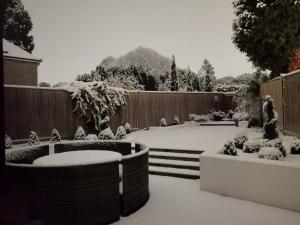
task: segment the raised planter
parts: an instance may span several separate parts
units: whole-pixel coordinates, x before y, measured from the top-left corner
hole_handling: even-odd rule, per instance
[[[7,164],[3,172],[5,182],[1,187],[1,203],[0,218],[4,218],[5,222],[13,224],[28,224],[35,221],[44,224],[56,225],[91,224],[105,224],[116,221],[120,218],[120,214],[126,216],[141,208],[148,201],[149,195],[148,164],[148,148],[140,144],[136,144],[136,149],[132,151],[130,143],[119,141],[68,141],[54,144],[53,153],[81,150],[107,150],[119,152],[123,155],[121,160],[113,160],[108,162],[77,165],[41,166],[31,164],[36,159],[49,154],[49,145],[23,147],[18,149],[7,150],[6,155]]]
[[[200,176],[201,177],[200,188],[202,190],[236,198],[247,200],[268,205],[295,211],[300,212],[300,165],[296,163],[263,159],[248,159],[215,153],[204,152],[200,158],[201,167]]]

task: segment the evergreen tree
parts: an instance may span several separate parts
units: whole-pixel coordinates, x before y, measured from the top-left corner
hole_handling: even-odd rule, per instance
[[[32,28],[32,24],[31,19],[27,11],[25,11],[24,7],[20,0],[3,0],[3,37],[14,44],[31,53],[34,48],[33,37],[30,35],[28,35]]]
[[[173,91],[177,91],[178,89],[178,84],[177,73],[176,68],[175,57],[176,56],[172,55],[171,64],[171,69],[170,73],[171,75],[170,90]]]
[[[213,90],[214,84],[216,80],[214,69],[214,68],[207,59],[204,59],[203,64],[199,72],[202,76],[203,91],[204,90],[206,92],[212,92]]]
[[[271,71],[271,78],[281,75],[279,74],[288,72],[288,67],[292,58],[294,57],[296,49],[300,47],[300,0],[278,0],[274,1],[262,0],[254,0],[250,1],[242,0],[237,0],[233,2],[234,12],[237,17],[233,23],[233,32],[234,30],[233,40],[234,44],[243,52],[247,55],[254,65],[263,69],[263,70],[267,69]]]

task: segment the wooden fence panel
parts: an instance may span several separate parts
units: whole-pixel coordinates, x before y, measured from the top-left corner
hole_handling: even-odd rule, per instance
[[[5,129],[7,134],[15,140],[23,139],[27,138],[31,130],[36,131],[40,137],[49,138],[54,127],[59,131],[63,138],[72,138],[78,126],[83,126],[87,133],[92,132],[92,127],[88,127],[85,123],[83,119],[78,117],[72,110],[72,101],[70,96],[67,92],[57,89],[31,87],[9,86],[5,86]],[[215,96],[219,97],[221,108],[226,111],[232,107],[227,102],[229,101],[224,101],[223,93],[197,93],[175,92],[158,92],[132,91],[128,97],[126,109],[123,109],[117,112],[110,122],[111,128],[115,131],[119,125],[123,125],[127,122],[131,123],[132,128],[142,128],[152,126],[159,126],[161,117],[165,117],[169,125],[173,123],[173,119],[175,114],[183,121],[187,120],[189,113],[201,114],[208,113],[213,107],[213,100]]]
[[[284,125],[285,133],[287,134],[300,136],[300,70],[298,73],[292,74],[288,76],[284,76],[283,79],[283,93],[284,99],[283,103],[284,109],[284,121],[285,127]]]
[[[286,134],[290,135],[294,135],[300,137],[300,70],[287,74],[279,78],[272,80],[261,85],[260,88],[261,96],[263,97],[267,95],[271,95],[274,100],[275,104],[275,109],[278,113],[279,118],[278,127]]]

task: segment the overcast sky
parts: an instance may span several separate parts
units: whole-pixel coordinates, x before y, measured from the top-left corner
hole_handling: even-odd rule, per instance
[[[149,47],[168,57],[174,54],[176,58],[176,62],[179,67],[190,67],[193,71],[198,72],[205,57],[209,60],[215,68],[216,76],[221,77],[230,75],[235,76],[247,72],[253,71],[252,65],[247,59],[233,44],[231,40],[232,34],[232,21],[234,17],[231,0],[22,0],[25,8],[30,14],[33,25],[32,34],[34,38],[35,46],[33,54],[43,59],[39,67],[39,81],[45,81],[54,84],[60,81],[73,81],[78,74],[87,73],[93,69],[107,56],[118,57],[139,46]]]

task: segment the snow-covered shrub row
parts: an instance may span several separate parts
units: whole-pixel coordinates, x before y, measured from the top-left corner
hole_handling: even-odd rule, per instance
[[[243,149],[244,142],[245,143],[248,139],[248,137],[244,134],[237,134],[234,138],[234,143],[237,148],[242,149]]]
[[[127,121],[124,126],[124,128],[126,132],[126,134],[132,133],[131,132],[131,126]]]
[[[202,122],[207,121],[210,119],[209,116],[210,115],[200,114],[202,115],[192,114],[190,112],[188,119],[190,121]]]
[[[262,147],[258,153],[258,157],[261,159],[279,160],[283,161],[284,159],[284,157],[282,153],[278,148],[274,147]]]
[[[86,140],[95,141],[93,140],[98,140],[98,138],[96,134],[88,134],[85,139]]]
[[[115,139],[118,140],[126,139],[126,131],[124,127],[123,126],[119,126],[116,132]]]
[[[47,144],[41,144],[39,145],[35,145],[23,147],[16,148],[9,150],[11,151],[6,151],[6,155],[5,156],[6,162],[11,163],[30,164],[36,159],[38,158],[49,154],[49,145]]]
[[[10,137],[6,134],[5,135],[5,149],[9,149],[12,148],[12,143],[13,143]]]
[[[192,113],[189,113],[188,120],[189,121],[194,121],[197,115]]]
[[[174,125],[176,125],[180,124],[180,121],[177,115],[174,115],[173,122]]]
[[[30,146],[35,145],[39,145],[40,143],[37,133],[33,131],[31,131],[29,135],[28,141],[29,145],[32,145]]]
[[[101,131],[98,137],[100,140],[114,140],[115,138],[115,137],[110,127],[107,128]]]
[[[220,111],[215,111],[210,114],[211,118],[215,121],[221,121],[224,117],[225,119],[226,114],[224,112]]]
[[[291,142],[290,149],[290,153],[293,154],[300,154],[300,139],[297,140],[293,142],[292,144]]]
[[[61,141],[61,137],[58,131],[56,130],[58,129],[53,129],[50,139],[50,143],[60,142]]]
[[[233,141],[230,140],[226,142],[223,147],[223,153],[227,155],[230,155],[237,156],[237,150],[235,146]]]
[[[161,128],[162,127],[166,127],[167,126],[167,122],[165,118],[161,118],[160,123]]]
[[[262,147],[274,147],[281,151],[284,158],[285,156],[286,158],[287,152],[280,139],[272,139],[274,140],[269,140],[262,143]]]
[[[74,136],[74,140],[85,140],[86,138],[86,134],[84,130],[81,126],[79,126]]]
[[[245,142],[243,146],[243,152],[247,153],[251,153],[258,152],[260,150],[261,146],[261,142],[258,140],[249,140]]]
[[[91,82],[86,82],[76,81],[62,87],[62,89],[70,93],[75,104],[74,112],[75,111],[84,118],[87,123],[93,123],[96,130],[100,131],[99,127],[99,123],[101,119],[99,115],[101,115],[103,109],[106,108],[109,115],[114,115],[117,110],[121,107],[127,106],[126,97],[129,93],[123,89],[114,87],[109,87],[103,82],[99,81]]]

